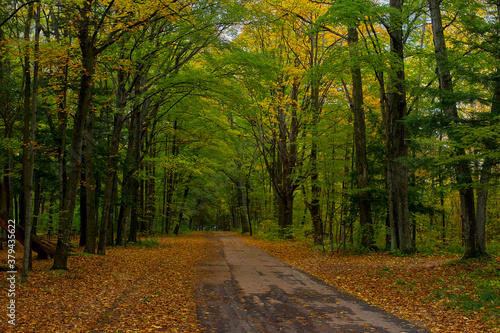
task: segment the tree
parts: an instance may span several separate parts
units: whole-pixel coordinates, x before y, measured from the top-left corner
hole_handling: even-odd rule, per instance
[[[464,258],[470,258],[486,255],[485,249],[480,245],[476,217],[472,172],[467,159],[459,158],[455,166],[456,177],[459,187],[462,223],[465,241],[465,251]],[[429,8],[432,22],[434,46],[436,56],[437,72],[439,80],[439,87],[442,93],[440,97],[441,106],[448,122],[455,122],[460,121],[458,114],[456,103],[453,93],[453,86],[452,77],[450,71],[446,46],[439,2],[435,0],[429,0]],[[455,148],[455,154],[459,157],[463,157],[466,151],[462,148]],[[457,137],[457,133],[452,130],[447,132],[451,140],[461,140]]]
[[[391,69],[389,77],[389,84],[387,88],[387,107],[385,117],[385,123],[387,134],[387,187],[389,199],[389,218],[391,230],[391,249],[398,249],[404,252],[412,252],[413,248],[409,217],[408,194],[408,171],[404,160],[407,156],[407,128],[402,121],[407,115],[406,86],[404,64],[403,6],[403,0],[390,0],[390,6],[391,10],[390,21],[387,26],[390,38]]]
[[[23,182],[25,218],[25,228],[24,251],[21,282],[28,282],[28,272],[31,268],[31,246],[32,212],[33,179],[34,161],[34,151],[36,127],[36,119],[38,96],[39,46],[40,28],[40,5],[38,5],[35,14],[35,41],[34,55],[35,59],[33,81],[33,89],[31,92],[29,58],[30,58],[29,51],[26,52],[25,59],[25,97],[24,139],[23,158]],[[33,6],[30,4],[28,17],[25,32],[25,40],[29,42],[29,38],[31,27],[31,20],[33,16]]]
[[[361,232],[361,244],[367,248],[374,248],[374,233],[371,215],[371,205],[369,187],[369,179],[368,166],[366,152],[366,129],[364,112],[363,107],[363,95],[362,76],[360,67],[356,65],[357,59],[356,51],[358,40],[358,33],[356,27],[348,27],[348,42],[352,59],[354,63],[351,67],[352,83],[352,97],[350,104],[354,117],[354,126],[356,153],[356,167],[358,196]]]
[[[144,24],[156,15],[156,11],[129,23],[121,29],[112,30],[101,40],[97,39],[104,28],[104,23],[113,10],[114,0],[109,3],[100,14],[97,19],[94,15],[93,7],[99,8],[99,4],[93,0],[89,0],[80,5],[75,4],[73,8],[78,11],[79,15],[76,19],[80,49],[82,56],[81,61],[83,70],[81,77],[78,104],[74,119],[71,144],[70,167],[67,184],[62,204],[62,211],[60,217],[60,229],[57,246],[52,269],[67,269],[67,262],[69,247],[69,241],[75,206],[80,175],[80,163],[84,128],[86,119],[91,109],[92,101],[91,88],[92,88],[97,56],[118,40],[131,29]]]

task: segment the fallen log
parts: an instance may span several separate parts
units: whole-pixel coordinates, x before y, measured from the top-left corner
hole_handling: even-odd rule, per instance
[[[38,254],[38,259],[46,259],[53,258],[56,249],[56,245],[41,238],[37,236],[32,234],[31,236],[32,244],[32,250]],[[21,243],[24,247],[25,232],[23,227],[17,224],[12,224],[9,222],[11,229],[15,226],[15,239]],[[0,226],[9,233],[10,233],[8,224],[0,217]]]

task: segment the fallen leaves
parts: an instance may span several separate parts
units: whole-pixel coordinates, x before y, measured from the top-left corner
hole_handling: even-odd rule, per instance
[[[200,264],[208,259],[209,241],[201,232],[177,237],[158,237],[159,247],[120,247],[109,249],[107,256],[78,254],[70,256],[69,271],[51,271],[51,260],[34,260],[34,269],[27,284],[21,284],[17,280],[16,307],[16,327],[12,328],[7,325],[7,315],[0,313],[0,332],[199,332],[196,311],[195,286],[200,276]],[[500,305],[493,303],[481,303],[490,291],[495,298],[500,285],[500,265],[498,260],[460,262],[452,255],[425,257],[420,256],[394,257],[384,253],[361,255],[347,255],[323,253],[311,247],[292,241],[272,242],[246,237],[245,241],[260,248],[291,265],[319,278],[342,290],[357,296],[398,316],[419,324],[434,332],[500,332]],[[6,291],[0,293],[0,305],[4,310],[9,300]],[[0,289],[5,291],[8,283],[3,277],[0,281]],[[5,252],[0,251],[0,264],[4,264]],[[472,307],[467,310],[463,305]]]
[[[475,308],[481,295],[478,296],[477,280],[494,285],[500,275],[500,270],[490,267],[499,266],[498,260],[487,261],[459,262],[457,255],[448,255],[396,257],[386,253],[375,253],[363,255],[351,255],[333,254],[317,251],[313,247],[292,241],[268,241],[250,237],[242,237],[246,242],[260,248],[290,265],[317,277],[340,290],[347,292],[400,317],[421,325],[433,332],[500,332],[500,320],[498,308],[490,307]],[[497,287],[495,297],[500,298]],[[465,309],[470,304],[471,309]]]
[[[29,277],[29,283],[23,284],[17,281],[16,303],[17,307],[16,326],[12,328],[7,325],[5,314],[0,314],[0,332],[198,332],[195,295],[195,285],[199,275],[198,266],[205,256],[206,238],[197,233],[175,237],[158,237],[159,247],[120,247],[108,249],[106,256],[88,255],[79,253],[69,258],[69,271],[50,271],[52,260],[34,260],[34,270]],[[8,302],[7,293],[1,293],[0,299],[1,309]],[[0,289],[4,290],[7,282],[3,278],[0,282]],[[5,257],[0,251],[1,260]]]

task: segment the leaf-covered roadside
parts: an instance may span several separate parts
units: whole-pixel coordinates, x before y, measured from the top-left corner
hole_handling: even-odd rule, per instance
[[[362,255],[348,255],[324,253],[316,250],[312,247],[296,241],[271,241],[248,237],[243,237],[246,242],[260,248],[290,265],[306,272],[345,292],[352,294],[397,316],[419,324],[434,332],[500,332],[500,265],[498,258],[485,261],[459,261],[457,255],[447,255],[395,257],[387,253],[374,253]]]
[[[207,239],[197,232],[192,234],[176,237],[158,237],[159,246],[134,246],[111,248],[106,256],[86,255],[80,252],[70,257],[68,271],[50,271],[52,260],[33,260],[34,270],[30,275],[29,284],[21,284],[17,280],[16,305],[16,327],[9,327],[5,311],[0,314],[0,332],[197,332],[195,285],[199,275],[198,264],[205,258]],[[0,296],[1,308],[5,310],[8,300],[7,293],[2,292]],[[6,280],[2,278],[0,282],[0,290],[6,290]]]

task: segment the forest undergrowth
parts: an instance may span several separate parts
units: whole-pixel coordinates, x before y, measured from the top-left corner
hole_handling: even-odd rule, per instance
[[[89,255],[82,252],[83,248],[78,249],[76,254],[71,255],[68,263],[69,271],[51,271],[52,260],[33,260],[33,268],[27,284],[21,284],[17,280],[16,305],[16,327],[10,327],[6,321],[7,287],[5,273],[0,273],[0,303],[3,310],[0,316],[0,332],[197,332],[195,289],[199,274],[197,266],[205,259],[206,249],[209,241],[198,232],[177,237],[157,237],[154,242],[149,241],[133,246],[109,248],[105,256]],[[7,257],[5,249],[0,252],[1,266]]]
[[[424,326],[432,332],[500,332],[500,263],[499,258],[460,260],[459,255],[451,254],[396,256],[383,252],[363,254],[330,252],[321,251],[304,241],[290,240],[266,240],[253,237],[241,237],[248,243],[255,246],[280,259],[286,263],[320,279],[340,290],[356,296],[399,317]]]

